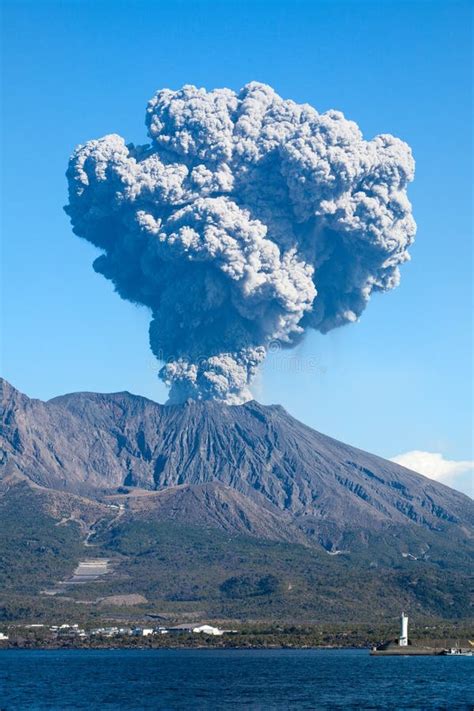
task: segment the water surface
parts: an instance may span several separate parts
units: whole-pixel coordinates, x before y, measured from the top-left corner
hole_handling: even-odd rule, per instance
[[[163,709],[188,711],[204,709],[299,710],[335,711],[344,709],[419,710],[438,709],[471,711],[474,707],[474,658],[424,657],[397,657],[371,658],[367,651],[353,650],[45,650],[38,651],[9,650],[0,652],[0,711],[92,709],[121,710]]]

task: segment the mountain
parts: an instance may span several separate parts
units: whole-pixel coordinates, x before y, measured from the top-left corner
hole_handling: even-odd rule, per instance
[[[254,401],[240,406],[228,406],[213,402],[190,402],[181,406],[166,406],[126,393],[111,394],[79,393],[58,397],[46,402],[29,399],[3,381],[1,390],[2,426],[2,465],[7,470],[14,469],[39,486],[100,499],[105,495],[130,490],[167,492],[167,496],[152,500],[163,512],[171,506],[184,508],[189,504],[219,518],[218,510],[225,506],[228,517],[234,517],[248,508],[249,521],[265,515],[269,529],[272,516],[279,516],[283,523],[294,522],[310,536],[337,535],[360,528],[377,531],[388,525],[415,523],[422,528],[435,531],[450,525],[460,529],[473,523],[472,502],[464,495],[391,462],[341,443],[317,432],[294,419],[279,406],[263,406]]]
[[[365,585],[377,597],[374,571],[392,577],[400,570],[401,581],[394,583],[396,594],[385,592],[382,597],[399,599],[401,595],[431,584],[436,614],[466,615],[470,611],[463,592],[465,569],[473,553],[474,502],[462,494],[393,463],[327,437],[298,422],[279,406],[264,406],[254,401],[238,406],[192,401],[180,406],[164,406],[126,392],[113,394],[77,393],[54,398],[47,402],[31,399],[1,381],[0,488],[4,506],[21,506],[21,501],[33,497],[46,517],[75,527],[76,536],[120,557],[119,573],[134,559],[137,578],[137,556],[148,555],[156,569],[158,548],[168,561],[166,577],[187,545],[196,567],[193,576],[199,579],[199,564],[212,571],[222,614],[234,585],[225,581],[236,577],[235,590],[260,588],[258,581],[280,570],[275,590],[245,597],[270,604],[284,594],[282,552],[300,570],[288,589],[305,588],[304,598],[311,611],[309,580],[316,566],[335,585],[342,600],[344,585]],[[177,571],[168,596],[193,597]],[[252,549],[252,566],[234,562],[247,557]],[[207,551],[204,563],[200,558],[206,540],[214,551]],[[128,587],[118,573],[114,579],[119,589]],[[294,601],[281,602],[281,609],[301,604]],[[213,590],[207,590],[201,599],[212,598]],[[265,550],[267,563],[257,563]],[[224,576],[238,569],[238,576]]]

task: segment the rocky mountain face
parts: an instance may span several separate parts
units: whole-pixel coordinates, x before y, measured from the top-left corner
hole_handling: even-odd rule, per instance
[[[281,406],[264,406],[254,401],[235,407],[212,402],[192,402],[178,406],[164,406],[126,392],[113,394],[75,393],[44,402],[28,398],[3,380],[1,384],[1,410],[0,453],[3,476],[19,475],[38,487],[82,496],[100,502],[111,496],[123,502],[128,511],[165,520],[204,522],[224,530],[249,533],[261,537],[319,544],[331,552],[337,552],[356,537],[361,544],[390,531],[423,531],[433,534],[449,531],[464,544],[470,544],[473,520],[473,502],[462,494],[393,463],[337,441],[315,431],[294,419]]]
[[[124,614],[105,601],[121,597],[144,600],[139,613],[175,619],[228,619],[323,621],[390,619],[404,609],[423,618],[466,618],[473,614],[466,571],[472,567],[474,504],[468,497],[393,463],[344,444],[304,426],[278,406],[265,407],[253,401],[240,406],[193,402],[180,406],[164,406],[128,393],[107,394],[77,393],[42,402],[27,397],[2,380],[0,391],[0,577],[2,581],[0,620],[72,619],[78,614],[93,616]],[[67,585],[80,560],[104,558],[111,573],[89,585]]]

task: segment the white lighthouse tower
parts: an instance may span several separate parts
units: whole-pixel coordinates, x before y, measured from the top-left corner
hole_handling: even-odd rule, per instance
[[[401,618],[399,644],[399,646],[408,646],[408,616],[402,611]]]

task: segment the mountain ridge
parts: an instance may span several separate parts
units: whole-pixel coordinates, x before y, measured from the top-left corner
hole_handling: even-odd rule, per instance
[[[13,466],[37,484],[95,498],[115,492],[122,487],[155,491],[183,485],[199,485],[215,481],[249,498],[259,507],[289,515],[305,524],[318,522],[360,527],[362,519],[376,529],[387,523],[403,524],[408,520],[431,529],[447,524],[473,523],[471,500],[462,494],[405,468],[324,435],[297,421],[280,406],[264,406],[255,401],[233,406],[206,402],[189,402],[183,405],[161,405],[149,399],[126,392],[107,394],[82,392],[59,396],[45,402],[28,398],[2,380],[2,467]]]
[[[99,588],[109,594],[142,594],[150,601],[151,609],[206,609],[209,615],[270,617],[323,614],[328,620],[343,615],[393,614],[397,605],[426,609],[428,614],[466,617],[469,613],[466,568],[473,555],[474,504],[467,496],[400,466],[319,433],[291,417],[281,406],[264,406],[254,401],[236,406],[200,402],[167,406],[126,392],[110,394],[76,393],[59,396],[45,402],[27,397],[2,380],[0,384],[0,506],[11,526],[0,552],[0,569],[12,592],[5,614],[15,617],[28,607],[44,609],[40,591],[25,603],[25,585],[32,596],[36,579],[43,589],[54,585],[54,567],[72,571],[81,555],[98,554],[114,560],[114,573]],[[27,575],[17,561],[23,557],[44,567]],[[273,575],[271,590],[260,582]],[[92,588],[88,593],[92,600],[98,596]],[[240,597],[242,590],[251,590],[248,596]],[[31,558],[31,545],[39,552]]]

